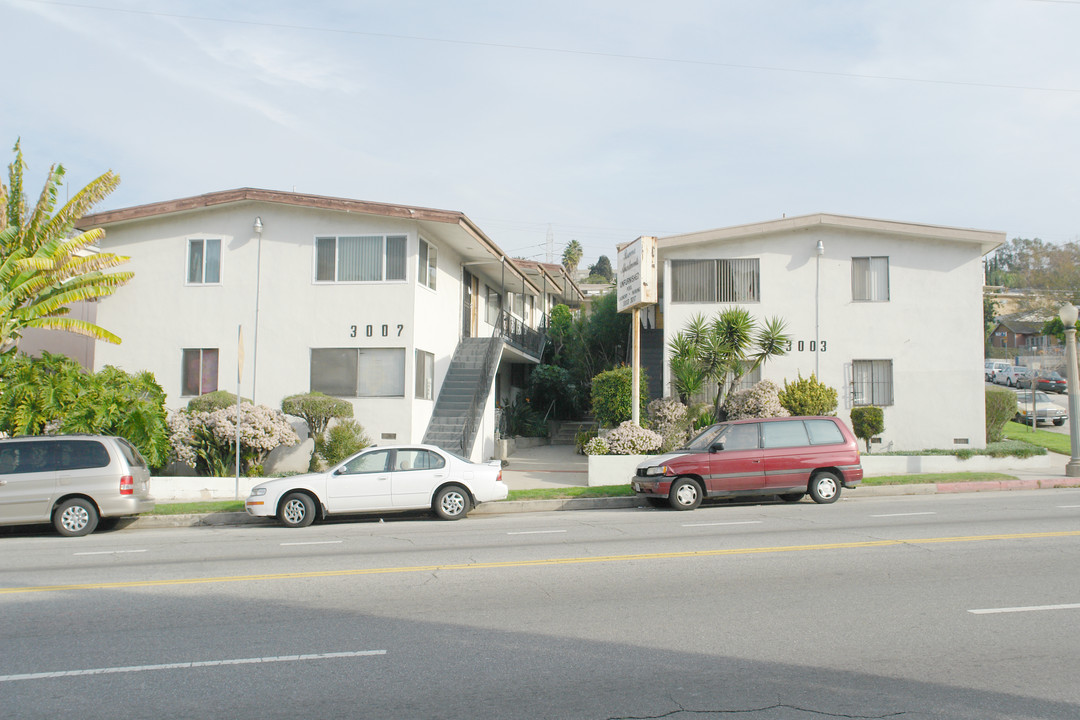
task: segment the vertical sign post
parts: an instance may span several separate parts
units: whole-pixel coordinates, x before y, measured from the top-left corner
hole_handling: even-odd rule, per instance
[[[657,238],[649,236],[642,236],[631,242],[618,246],[617,277],[617,312],[632,311],[632,421],[640,427],[640,321],[639,312],[641,307],[657,303]]]
[[[240,425],[241,417],[240,413],[241,393],[242,372],[244,359],[244,351],[242,331],[242,325],[238,325],[237,364],[237,389],[236,422],[235,426],[236,432],[235,458],[236,462],[235,495],[235,499],[239,500],[240,456]]]

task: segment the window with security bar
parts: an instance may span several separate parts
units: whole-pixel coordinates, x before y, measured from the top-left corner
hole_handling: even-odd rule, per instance
[[[891,360],[854,360],[853,365],[853,377],[852,381],[853,397],[853,404],[857,406],[888,406],[893,404],[893,368]]]

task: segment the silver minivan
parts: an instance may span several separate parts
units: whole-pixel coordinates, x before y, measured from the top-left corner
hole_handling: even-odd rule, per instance
[[[62,536],[82,536],[93,532],[101,518],[136,514],[152,510],[155,504],[149,494],[150,471],[145,460],[134,446],[122,438],[90,435],[67,435],[63,436],[28,436],[0,439],[0,525],[51,523]]]

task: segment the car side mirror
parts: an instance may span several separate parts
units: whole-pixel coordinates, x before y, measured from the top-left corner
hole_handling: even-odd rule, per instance
[[[713,453],[721,451],[724,449],[724,441],[719,441],[715,443],[710,447],[710,453]]]

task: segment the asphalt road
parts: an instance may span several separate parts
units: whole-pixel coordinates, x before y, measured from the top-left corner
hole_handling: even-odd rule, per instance
[[[104,532],[76,539],[29,533],[0,537],[0,716],[16,718],[767,718],[1080,718],[1080,581],[1080,489],[847,499],[828,507],[811,503],[715,505],[687,513],[649,509],[478,516],[453,524],[420,517],[387,521],[331,522],[296,531],[277,527],[201,528]]]

